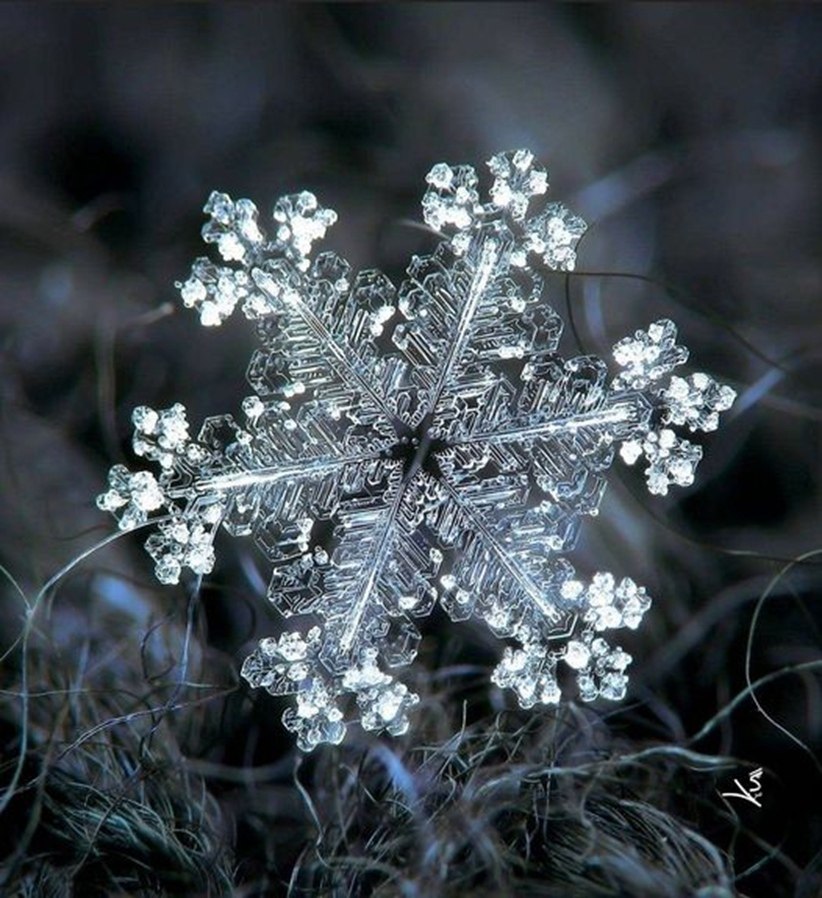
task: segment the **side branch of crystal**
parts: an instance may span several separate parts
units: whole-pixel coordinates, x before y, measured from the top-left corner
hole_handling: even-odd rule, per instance
[[[568,560],[584,517],[598,513],[608,470],[617,454],[630,465],[643,458],[651,494],[691,484],[703,449],[680,434],[713,431],[735,392],[703,373],[673,374],[688,358],[671,321],[660,320],[614,345],[615,372],[593,355],[564,359],[559,352],[563,323],[550,305],[551,273],[573,271],[586,222],[557,202],[547,202],[548,174],[524,148],[492,157],[487,191],[472,166],[438,163],[429,172],[422,204],[425,223],[443,237],[431,254],[412,258],[400,288],[376,269],[357,273],[335,252],[313,252],[337,217],[307,191],[280,198],[266,223],[253,202],[214,191],[206,202],[203,238],[219,259],[198,258],[180,289],[183,305],[194,310],[204,326],[219,326],[238,309],[254,324],[259,342],[245,374],[252,393],[243,402],[240,422],[229,415],[210,416],[192,438],[184,407],[135,409],[133,450],[153,471],[114,466],[97,505],[116,516],[123,531],[155,523],[146,545],[161,583],[177,584],[186,569],[199,577],[213,571],[217,530],[252,539],[270,575],[267,598],[286,629],[259,642],[241,667],[248,684],[295,698],[282,719],[302,750],[341,741],[352,718],[367,730],[398,735],[407,729],[418,698],[395,674],[415,659],[420,634],[415,623],[439,604],[455,622],[474,618],[510,644],[492,675],[494,684],[513,691],[522,707],[556,704],[562,698],[557,671],[573,670],[580,700],[623,698],[631,657],[606,635],[612,630],[637,628],[651,601],[642,587],[604,572],[579,578]]]
[[[705,373],[696,373],[687,380],[675,376],[665,379],[674,368],[684,363],[688,357],[687,349],[676,344],[677,329],[670,320],[664,319],[651,325],[647,331],[638,330],[633,337],[625,338],[614,346],[614,357],[622,370],[613,381],[613,389],[619,390],[627,386],[648,391],[661,411],[661,426],[651,427],[622,442],[620,453],[626,464],[634,464],[643,454],[649,463],[646,472],[649,492],[666,496],[671,485],[689,486],[693,483],[696,468],[702,457],[702,448],[678,436],[669,424],[687,426],[690,431],[711,431],[717,429],[719,412],[729,410],[737,395],[732,388],[717,383]]]

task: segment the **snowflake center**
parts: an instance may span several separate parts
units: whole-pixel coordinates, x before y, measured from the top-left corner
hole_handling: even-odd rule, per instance
[[[387,458],[403,462],[403,478],[407,482],[421,469],[436,477],[440,474],[436,457],[447,445],[443,439],[435,437],[430,430],[434,415],[428,414],[414,429],[401,422],[395,422],[397,440],[385,454]]]

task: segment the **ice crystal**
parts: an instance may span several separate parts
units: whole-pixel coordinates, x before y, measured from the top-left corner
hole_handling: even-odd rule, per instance
[[[142,406],[134,411],[134,451],[157,465],[158,474],[115,466],[98,506],[116,515],[123,530],[160,519],[146,544],[162,583],[176,583],[185,569],[208,575],[215,563],[213,541],[218,528],[252,537],[272,569],[267,598],[283,616],[303,624],[261,641],[242,666],[249,684],[297,698],[282,718],[302,749],[343,740],[347,713],[354,712],[365,729],[401,734],[418,699],[393,673],[414,659],[420,635],[414,622],[438,604],[455,620],[479,619],[509,645],[491,678],[498,686],[513,689],[523,707],[560,701],[559,665],[574,672],[581,700],[623,698],[631,656],[603,636],[610,630],[637,627],[651,602],[642,586],[599,572],[586,584],[563,556],[573,547],[582,515],[596,515],[615,450],[630,464],[645,456],[651,493],[691,483],[703,450],[672,429],[713,430],[735,393],[704,375],[670,376],[688,358],[671,321],[660,320],[615,345],[616,375],[597,357],[563,359],[557,352],[563,322],[543,299],[545,271],[571,271],[585,223],[558,203],[544,203],[548,177],[527,149],[492,157],[489,201],[481,202],[477,172],[469,166],[434,165],[422,203],[425,222],[445,238],[431,255],[413,258],[399,290],[378,270],[355,273],[333,252],[311,253],[337,216],[307,191],[278,200],[267,232],[252,201],[214,192],[205,206],[204,240],[215,245],[222,263],[200,257],[179,292],[205,325],[218,326],[239,308],[256,324],[260,344],[246,373],[253,394],[243,402],[240,422],[227,415],[208,418],[194,439],[181,404],[160,412]]]

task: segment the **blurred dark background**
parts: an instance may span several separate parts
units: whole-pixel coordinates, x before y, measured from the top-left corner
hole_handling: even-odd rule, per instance
[[[93,503],[111,463],[129,459],[131,408],[185,402],[191,420],[238,408],[253,334],[241,320],[209,332],[180,309],[173,286],[200,252],[201,207],[212,188],[251,198],[265,211],[280,194],[309,188],[341,216],[327,243],[360,267],[381,266],[398,281],[410,254],[432,248],[418,209],[425,174],[436,161],[482,163],[497,150],[527,146],[549,167],[553,195],[590,221],[576,277],[557,280],[549,299],[568,322],[563,351],[605,353],[618,338],[663,316],[675,319],[695,366],[733,385],[741,396],[720,432],[709,437],[696,486],[664,500],[648,498],[634,472],[616,468],[599,519],[587,528],[573,560],[581,571],[610,570],[644,583],[657,602],[635,641],[634,698],[656,710],[659,739],[689,736],[744,687],[748,643],[752,678],[820,657],[820,613],[822,356],[822,10],[813,5],[659,4],[51,4],[0,4],[0,563],[32,594],[65,563],[112,530]],[[765,865],[739,884],[753,894],[820,895],[821,795],[822,697],[818,671],[781,676],[756,694],[775,726],[747,700],[698,747],[767,767],[764,808],[737,807],[743,828],[783,848],[791,863]],[[53,600],[58,648],[101,626],[100,645],[138,643],[157,619],[185,621],[186,593],[155,589],[136,536],[92,557]],[[227,671],[271,621],[258,619],[245,548],[225,541],[224,563],[201,592],[202,643],[225,654]],[[204,754],[228,764],[266,763],[290,752],[289,741],[275,722],[253,752],[240,735],[220,741],[219,719]],[[1,617],[4,646],[19,632],[22,605],[9,585]]]

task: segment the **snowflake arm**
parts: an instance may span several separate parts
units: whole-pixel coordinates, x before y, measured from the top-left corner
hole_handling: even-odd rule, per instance
[[[424,220],[445,238],[431,255],[413,258],[399,291],[380,271],[353,272],[334,252],[311,253],[337,216],[306,191],[279,199],[267,230],[253,202],[214,192],[206,205],[205,242],[215,247],[221,261],[199,258],[179,292],[205,326],[218,326],[239,308],[255,324],[260,343],[246,373],[253,392],[243,403],[241,425],[228,414],[208,418],[193,439],[183,406],[157,411],[141,405],[133,414],[135,454],[155,465],[158,473],[115,465],[98,503],[127,530],[157,521],[146,545],[160,582],[177,583],[186,568],[200,576],[213,571],[217,530],[252,538],[271,570],[267,599],[290,625],[278,638],[263,638],[242,665],[248,684],[295,700],[282,719],[302,750],[343,740],[352,712],[366,730],[404,733],[418,699],[393,673],[414,659],[420,636],[414,619],[427,615],[438,601],[455,622],[475,617],[499,636],[519,644],[505,649],[491,679],[515,692],[523,708],[560,701],[557,673],[562,664],[574,672],[581,700],[623,698],[631,656],[605,638],[608,630],[636,628],[651,602],[642,586],[601,571],[582,581],[565,556],[574,546],[582,517],[596,514],[616,452],[628,465],[645,456],[649,491],[658,494],[691,483],[703,450],[676,432],[714,431],[735,393],[704,374],[672,375],[688,358],[672,322],[663,319],[615,344],[616,376],[594,356],[564,359],[558,353],[563,323],[544,299],[544,270],[571,271],[586,223],[559,203],[544,201],[549,178],[527,149],[495,155],[488,163],[493,180],[484,203],[473,167],[438,164],[429,172],[423,204]]]

